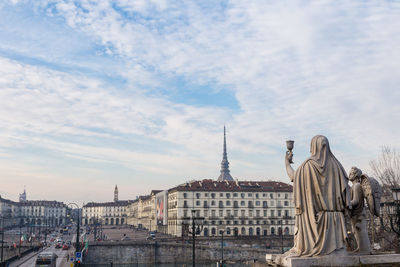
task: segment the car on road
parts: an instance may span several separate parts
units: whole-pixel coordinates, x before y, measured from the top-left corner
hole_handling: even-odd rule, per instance
[[[62,248],[63,244],[62,242],[57,242],[55,246],[55,248]]]
[[[62,246],[62,250],[68,250],[69,249],[69,245],[68,244],[65,244]]]
[[[53,252],[42,252],[38,254],[35,265],[37,267],[42,267],[46,266],[51,267],[56,267],[56,260],[58,256]]]

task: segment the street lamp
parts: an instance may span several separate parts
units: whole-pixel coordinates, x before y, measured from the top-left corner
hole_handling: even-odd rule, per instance
[[[393,202],[385,202],[384,204],[386,208],[387,215],[390,224],[390,228],[392,232],[394,232],[397,236],[399,244],[398,245],[398,252],[400,249],[400,188],[392,188],[391,191],[392,189]],[[380,218],[382,229],[386,230],[385,228],[385,224],[383,218],[383,216],[380,216]]]
[[[184,217],[183,220],[183,225],[187,225],[187,227],[190,223],[190,220],[192,225],[191,230],[188,228],[186,228],[187,232],[192,235],[192,266],[195,267],[195,238],[196,234],[199,235],[202,231],[203,229],[204,217],[196,216],[196,210],[191,210],[191,218],[189,217]]]
[[[224,237],[225,227],[222,225],[217,228],[219,228],[219,232],[221,236],[221,259],[219,267],[220,266],[224,266]]]
[[[80,250],[79,238],[80,232],[80,227],[79,210],[79,206],[77,204],[73,203],[70,203],[66,206],[75,205],[77,209],[77,224],[76,241],[76,252],[79,252]],[[74,265],[75,267],[80,266],[80,261],[79,263],[76,259]]]
[[[2,215],[1,220],[1,237],[2,235],[1,240],[1,264],[3,264],[3,257],[4,241],[4,218]]]

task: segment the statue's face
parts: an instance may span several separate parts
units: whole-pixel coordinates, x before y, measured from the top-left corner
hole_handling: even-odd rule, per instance
[[[349,180],[353,182],[353,181],[357,180],[360,176],[361,175],[361,171],[357,168],[353,167],[352,168],[349,175]]]

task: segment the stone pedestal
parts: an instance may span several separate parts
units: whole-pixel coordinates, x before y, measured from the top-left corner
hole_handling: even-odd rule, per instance
[[[267,254],[266,259],[267,263],[271,266],[294,267],[308,267],[310,266],[319,267],[327,266],[331,267],[354,266],[372,267],[383,266],[400,266],[400,254],[387,254],[365,255],[351,255],[351,254],[343,256],[336,256],[327,255],[329,256],[305,257],[291,257],[283,258],[278,254]]]

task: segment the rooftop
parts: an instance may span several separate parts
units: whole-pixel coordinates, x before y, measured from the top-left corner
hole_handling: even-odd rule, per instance
[[[219,191],[242,192],[293,192],[293,186],[286,183],[274,181],[226,181],[228,180],[221,181],[216,181],[209,179],[199,180],[189,182],[170,189],[169,191]]]

